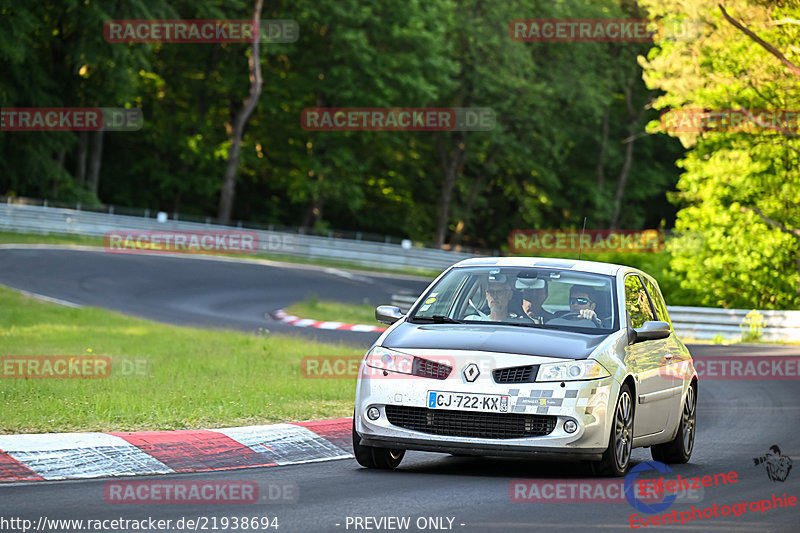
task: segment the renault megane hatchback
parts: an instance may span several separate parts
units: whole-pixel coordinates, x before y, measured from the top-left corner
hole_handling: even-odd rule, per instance
[[[391,324],[366,354],[360,366],[353,425],[353,443],[356,459],[364,467],[390,469],[399,466],[406,449],[476,455],[510,455],[542,459],[592,461],[598,475],[624,476],[634,447],[650,447],[654,459],[668,463],[688,462],[694,447],[698,379],[689,352],[673,331],[664,300],[654,279],[630,267],[595,262],[534,258],[481,258],[465,260],[447,269],[426,290],[405,316],[398,307],[382,306],[376,309],[377,320]]]

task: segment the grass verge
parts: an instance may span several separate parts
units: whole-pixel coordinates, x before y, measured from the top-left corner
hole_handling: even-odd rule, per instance
[[[314,355],[362,355],[364,350],[344,345],[323,344],[292,337],[247,334],[229,331],[209,331],[165,325],[96,308],[74,309],[41,302],[0,286],[0,355],[96,355],[147,359],[150,371],[143,377],[112,376],[104,379],[7,379],[7,369],[0,366],[0,433],[148,430],[220,427],[347,416],[352,414],[356,379],[306,379],[301,372],[301,358]]]
[[[351,324],[358,324],[377,325],[378,323],[375,318],[375,307],[368,304],[349,304],[331,301],[320,301],[314,297],[308,297],[303,301],[292,304],[284,310],[288,313],[303,318],[307,318],[322,321],[333,321]]]

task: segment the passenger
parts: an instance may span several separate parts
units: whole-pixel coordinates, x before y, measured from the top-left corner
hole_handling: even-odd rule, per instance
[[[543,288],[528,289],[524,290],[522,297],[522,308],[525,313],[534,323],[541,324],[556,317],[556,315],[543,309],[542,305],[548,296],[548,286],[546,281],[542,280],[544,284]]]

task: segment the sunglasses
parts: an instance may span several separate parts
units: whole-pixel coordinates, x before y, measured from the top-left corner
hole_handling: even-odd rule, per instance
[[[590,303],[590,300],[587,298],[576,297],[572,297],[568,302],[572,305],[576,304],[581,305],[586,305]]]

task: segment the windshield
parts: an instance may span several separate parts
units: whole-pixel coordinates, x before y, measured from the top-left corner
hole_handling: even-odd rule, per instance
[[[419,323],[432,322],[482,324],[503,324],[548,329],[573,329],[590,333],[608,333],[618,328],[613,277],[603,275],[548,268],[518,267],[469,267],[453,269],[435,284],[409,318],[410,322]]]

